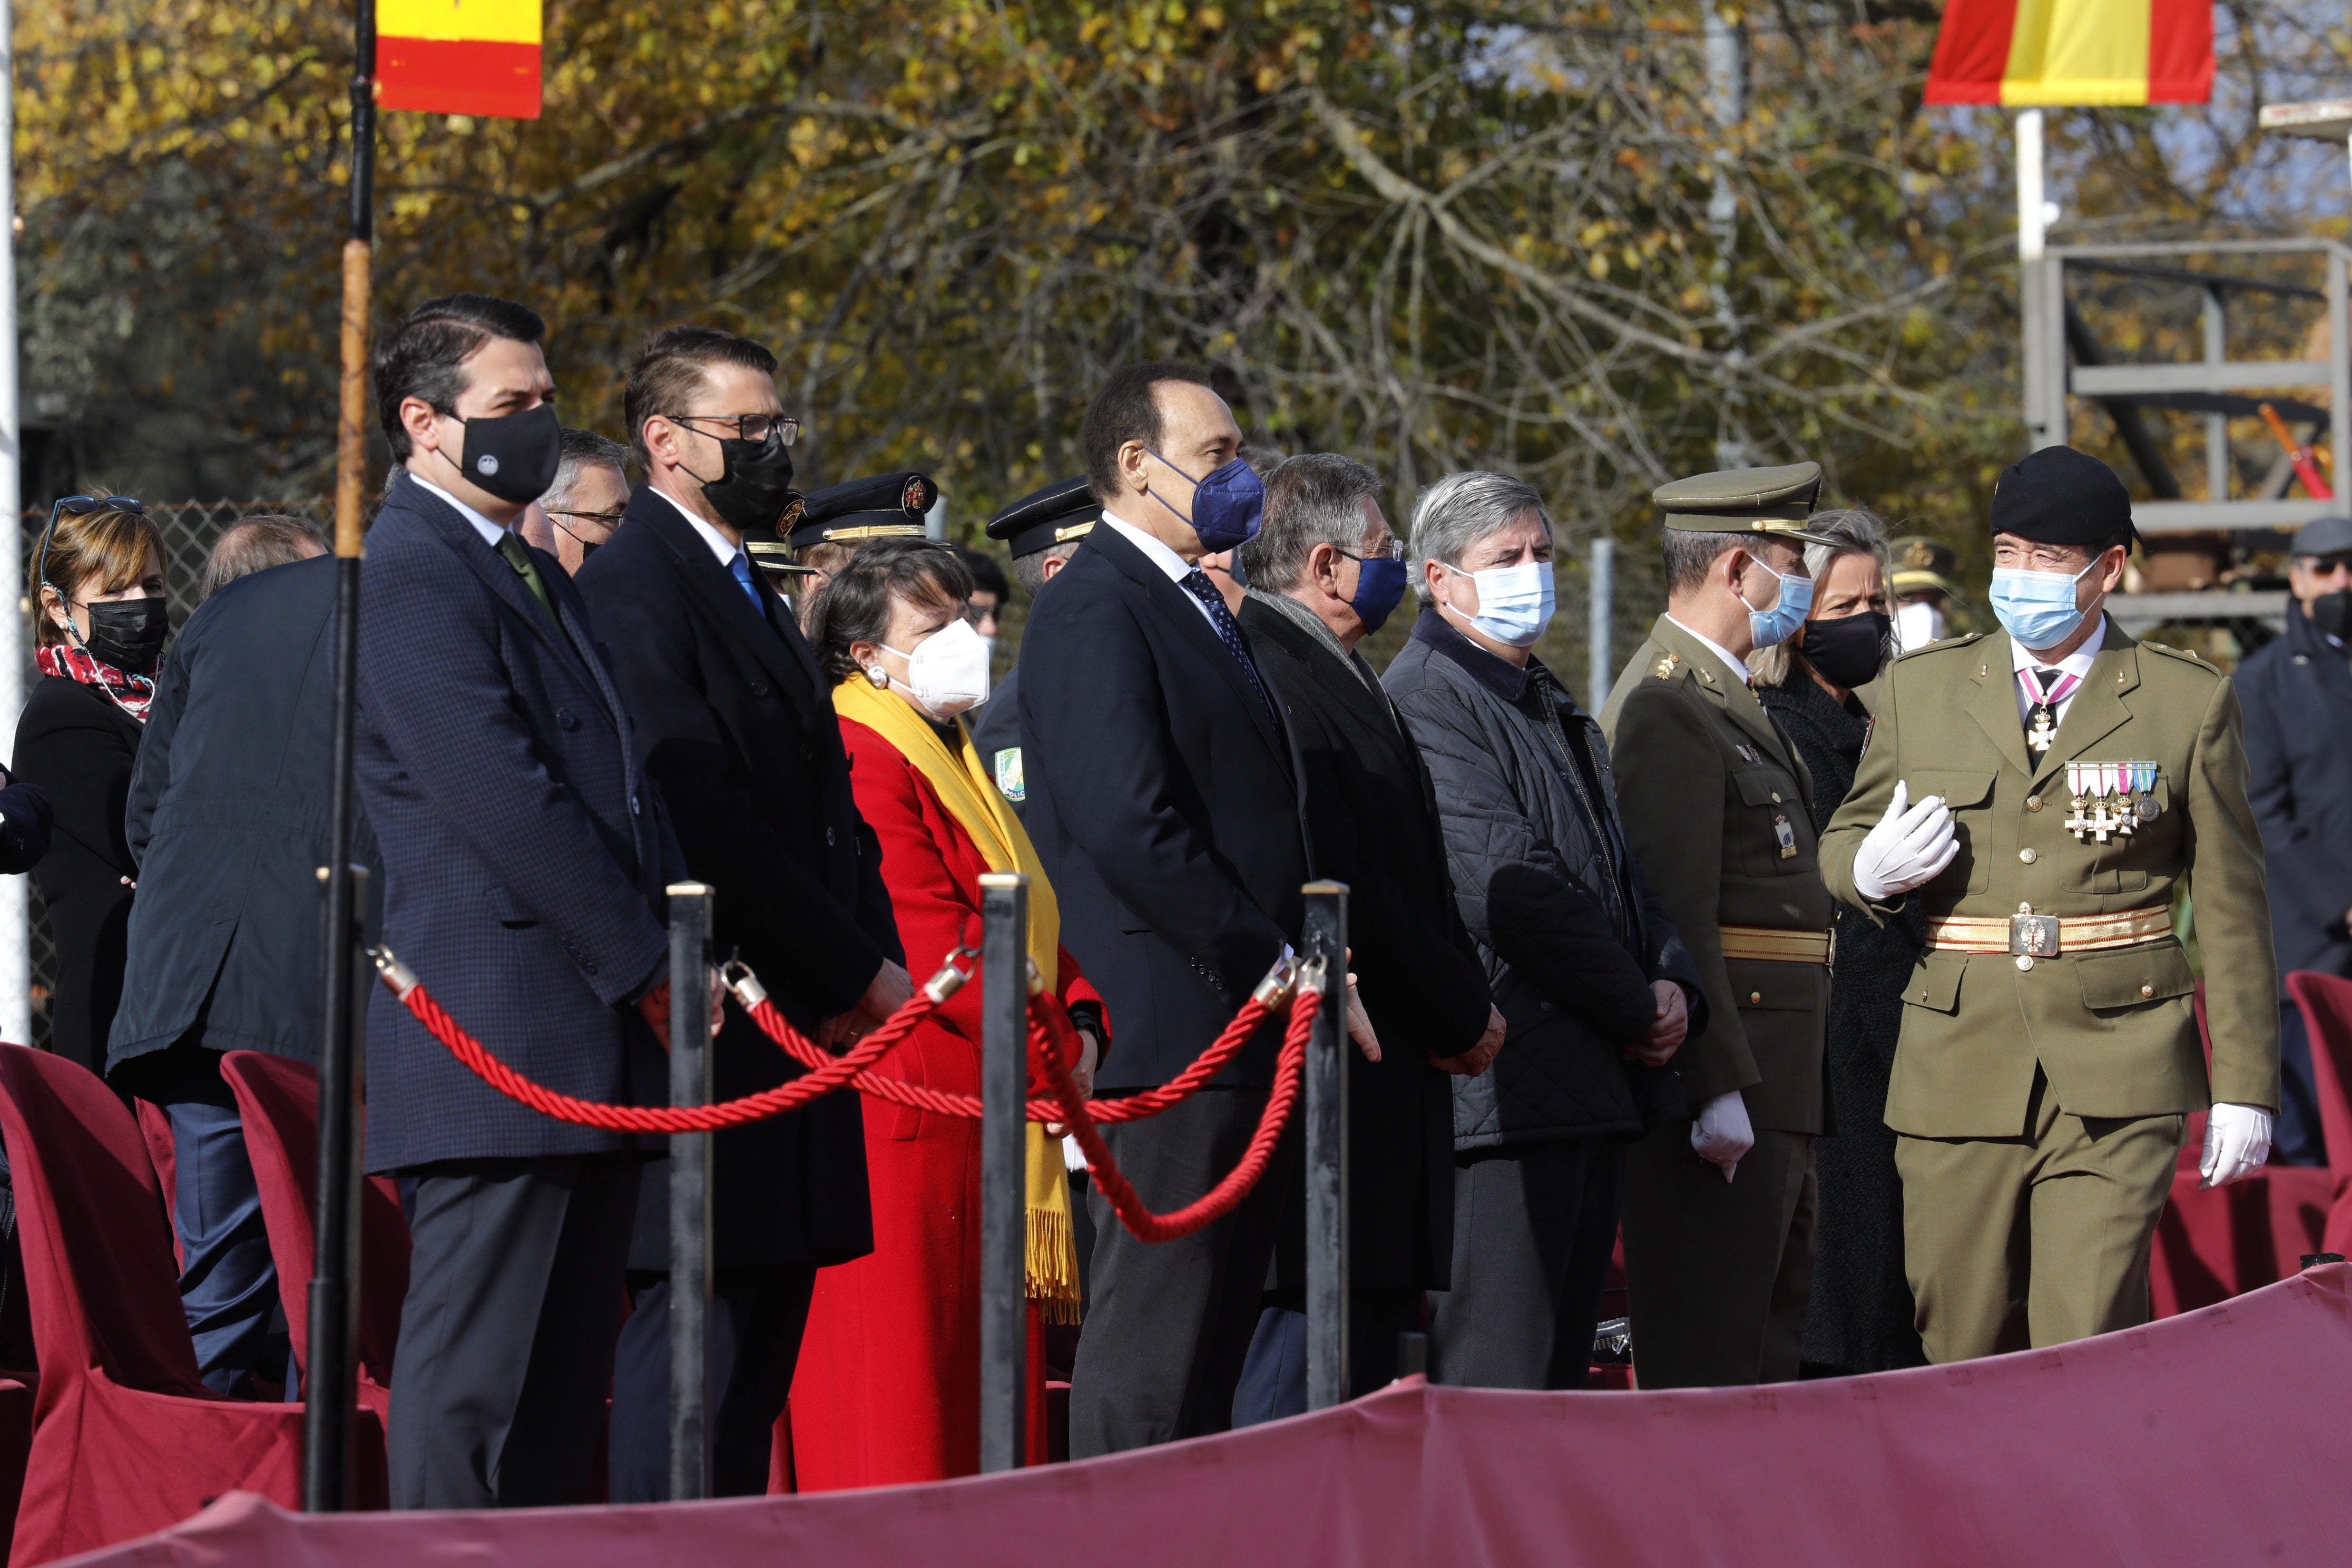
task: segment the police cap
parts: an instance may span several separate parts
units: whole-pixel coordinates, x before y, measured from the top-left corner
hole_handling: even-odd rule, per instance
[[[1689,476],[1655,488],[1651,498],[1664,512],[1663,526],[1677,531],[1759,534],[1796,543],[1837,544],[1837,541],[1809,531],[1803,524],[1812,511],[1822,482],[1821,465],[1809,461],[1792,465],[1738,469]]]
[[[985,529],[989,538],[1006,542],[1015,560],[1040,552],[1056,544],[1082,538],[1094,529],[1101,510],[1083,475],[1049,485],[1006,506],[992,517]]]
[[[2120,479],[2103,461],[2064,445],[2040,448],[2003,471],[1997,482],[1990,510],[1991,531],[2037,543],[2098,548],[2123,533],[2127,547],[2135,540],[2129,496]]]
[[[927,475],[914,471],[902,471],[848,481],[810,494],[797,521],[789,528],[789,542],[795,551],[824,543],[859,543],[881,538],[926,536],[925,516],[940,497],[935,482]]]

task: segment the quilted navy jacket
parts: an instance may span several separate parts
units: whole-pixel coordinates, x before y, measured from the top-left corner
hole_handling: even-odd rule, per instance
[[[1493,997],[1507,1022],[1506,1043],[1488,1074],[1453,1079],[1456,1151],[1571,1137],[1637,1134],[1664,1116],[1686,1114],[1670,1068],[1644,1068],[1623,1060],[1623,1047],[1645,1032],[1654,1016],[1654,980],[1682,982],[1694,1008],[1693,1030],[1704,1021],[1696,972],[1674,926],[1622,843],[1607,749],[1597,725],[1538,664],[1523,671],[1484,651],[1426,608],[1382,681],[1413,733],[1434,785],[1458,906],[1485,964]],[[1570,726],[1581,739],[1588,774],[1570,749]],[[1595,838],[1595,826],[1612,841],[1610,855]]]
[[[667,974],[664,886],[685,870],[656,793],[643,777],[628,717],[593,644],[583,600],[551,555],[532,552],[563,626],[557,629],[519,574],[454,508],[397,471],[368,539],[362,589],[357,770],[362,798],[383,858],[385,941],[456,1019],[510,1067],[551,1089],[603,1102],[661,1103],[667,1076],[659,1046],[630,1005]],[[480,1083],[379,986],[368,1015],[368,1168],[378,1173],[439,1160],[551,1155],[621,1149],[623,1136],[550,1121]]]

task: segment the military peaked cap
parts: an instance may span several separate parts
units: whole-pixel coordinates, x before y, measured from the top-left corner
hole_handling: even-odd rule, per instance
[[[1084,476],[1059,481],[1037,490],[1003,508],[990,520],[985,530],[989,538],[1007,542],[1014,559],[1038,553],[1056,544],[1082,538],[1093,530],[1102,509],[1091,492],[1089,482]]]
[[[1840,542],[1810,531],[1803,525],[1811,513],[1822,485],[1822,469],[1817,463],[1808,461],[1793,465],[1731,470],[1691,476],[1655,488],[1652,499],[1664,513],[1664,527],[1682,531],[1763,534],[1790,542],[1835,544]]]
[[[1956,572],[1956,553],[1950,546],[1940,541],[1916,536],[1890,541],[1889,551],[1893,567],[1888,591],[1897,596],[1931,592],[1952,595],[1958,594],[1953,581]]]
[[[795,551],[827,542],[861,542],[879,538],[922,537],[926,535],[925,516],[939,499],[938,488],[929,476],[912,470],[853,480],[820,490],[807,497],[803,510],[789,531],[790,543]]]
[[[1997,482],[1990,510],[1991,531],[2039,543],[2096,548],[2123,533],[2127,548],[2136,539],[2128,493],[2116,475],[2103,462],[2067,446],[2053,446],[2037,450],[2004,470]]]

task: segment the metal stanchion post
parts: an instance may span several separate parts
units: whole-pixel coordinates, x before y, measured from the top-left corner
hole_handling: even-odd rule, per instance
[[[1025,1261],[1025,1105],[1027,1084],[1028,877],[1019,873],[987,873],[980,877],[982,900],[983,1051],[982,1068],[982,1169],[980,1469],[986,1474],[1018,1468],[1023,1455],[1026,1335]]]
[[[670,1499],[676,1502],[710,1496],[711,1438],[709,1409],[708,1314],[711,1290],[711,1133],[677,1133],[671,1136],[669,1163]],[[712,1101],[711,1049],[704,953],[711,908],[711,889],[698,882],[668,886],[670,949],[669,1096],[672,1107],[701,1106]]]
[[[1346,1030],[1347,885],[1318,880],[1305,885],[1307,962],[1321,965],[1321,1003],[1309,1040],[1306,1066],[1306,1236],[1307,1404],[1309,1411],[1335,1405],[1349,1397],[1348,1188],[1347,1053],[1351,1047]]]
[[[320,1125],[313,1273],[306,1302],[310,1331],[306,1384],[304,1511],[340,1511],[355,1506],[357,1328],[361,1283],[362,1080],[353,1022],[362,983],[361,945],[367,872],[363,866],[349,865],[339,878],[326,866],[317,869],[327,900],[322,909],[326,1043],[320,1063]]]

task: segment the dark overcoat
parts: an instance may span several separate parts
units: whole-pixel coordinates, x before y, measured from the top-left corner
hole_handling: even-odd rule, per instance
[[[594,647],[586,605],[552,555],[530,552],[561,623],[539,605],[523,577],[456,509],[402,472],[394,473],[367,542],[359,634],[357,771],[362,800],[378,837],[385,872],[384,939],[454,1017],[511,1068],[549,1088],[598,1102],[661,1103],[667,1090],[663,1049],[632,1005],[667,975],[665,888],[685,871],[656,790],[644,776],[629,716]],[[461,1066],[383,987],[375,988],[368,1021],[368,1168],[381,1173],[439,1161],[612,1152],[632,1145],[623,1135],[552,1121],[499,1094]]]
[[[329,822],[335,562],[324,557],[268,569],[226,584],[197,609],[176,637],[161,675],[131,781],[126,835],[141,883],[128,931],[131,984],[113,1021],[108,1060],[110,1077],[131,1092],[160,1100],[180,1089],[183,1073],[217,1078],[210,1060],[191,1058],[174,1047],[214,1053],[243,1048],[315,1062],[321,1043],[321,897],[315,872],[332,859]],[[357,864],[374,865],[374,837],[362,816],[350,851]],[[381,877],[370,877],[370,892],[380,904]]]
[[[578,575],[609,666],[635,720],[637,752],[666,799],[690,875],[713,888],[714,951],[740,954],[796,1027],[852,1009],[885,962],[904,960],[873,837],[859,818],[827,685],[789,609],[756,570],[757,607],[672,500],[641,486],[614,534]],[[721,1266],[835,1263],[870,1251],[871,1231],[859,1096],[837,1092],[803,1110],[718,1135],[713,1246]],[[731,1005],[713,1058],[715,1094],[723,1100],[773,1087],[803,1071]],[[647,1168],[631,1267],[667,1267],[667,1168],[657,1163]]]
[[[2291,598],[2286,632],[2242,661],[2232,677],[2243,714],[2249,797],[2263,837],[2270,911],[2279,973],[2303,969],[2352,977],[2352,934],[2346,930],[2347,909],[2352,909],[2352,667]]]

